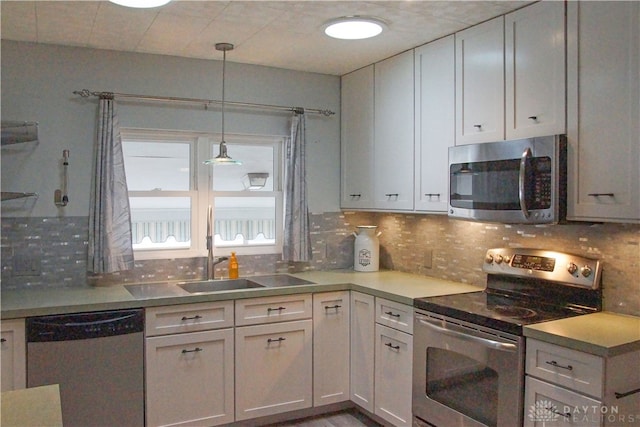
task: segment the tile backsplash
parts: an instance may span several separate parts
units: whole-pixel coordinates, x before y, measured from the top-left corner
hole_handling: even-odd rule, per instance
[[[264,274],[313,270],[350,269],[353,265],[353,233],[357,225],[377,225],[380,232],[380,267],[483,286],[486,279],[481,267],[486,249],[494,247],[532,247],[573,253],[600,259],[603,264],[604,309],[612,311],[640,316],[640,224],[604,224],[574,223],[544,226],[479,223],[455,220],[438,215],[358,212],[331,212],[311,215],[311,226],[313,258],[311,262],[291,264],[282,261],[278,255],[239,256],[241,275]],[[46,218],[6,217],[1,220],[2,230],[1,243],[2,289],[61,287],[105,286],[116,283],[200,279],[205,276],[205,258],[137,261],[135,270],[107,275],[91,275],[86,272],[87,262],[88,218],[84,217]],[[217,277],[226,276],[226,263],[217,265]]]

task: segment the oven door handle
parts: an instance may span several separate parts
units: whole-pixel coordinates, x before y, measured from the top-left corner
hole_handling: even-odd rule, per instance
[[[476,343],[496,350],[510,352],[517,352],[517,345],[509,343],[504,343],[489,339],[475,336],[453,330],[440,326],[435,325],[421,316],[417,316],[418,321],[423,325],[433,329],[440,333],[470,342]]]
[[[521,210],[525,218],[530,218],[530,213],[527,206],[526,199],[526,171],[527,161],[531,158],[532,154],[531,149],[527,148],[523,153],[520,161],[519,178],[519,201]]]

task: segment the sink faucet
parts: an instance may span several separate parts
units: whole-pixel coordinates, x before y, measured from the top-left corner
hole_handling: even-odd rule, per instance
[[[207,223],[207,229],[206,244],[208,253],[207,260],[207,280],[214,280],[215,276],[215,265],[216,265],[229,259],[225,256],[216,258],[214,257],[213,248],[214,248],[213,241],[212,213],[212,207],[210,204],[208,208]]]

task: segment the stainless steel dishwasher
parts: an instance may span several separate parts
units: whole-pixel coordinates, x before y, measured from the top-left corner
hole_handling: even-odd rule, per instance
[[[63,423],[65,427],[116,426],[133,426],[140,427],[144,425],[144,371],[143,367],[144,351],[144,311],[136,309],[34,317],[27,319],[27,387],[59,383],[60,389]]]

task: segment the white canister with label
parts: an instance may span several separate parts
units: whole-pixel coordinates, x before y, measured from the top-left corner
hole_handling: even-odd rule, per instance
[[[377,226],[357,226],[358,233],[352,233],[355,237],[354,250],[354,270],[362,272],[374,272],[379,270],[379,241],[378,237],[382,232],[376,232]]]

